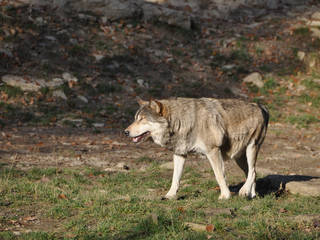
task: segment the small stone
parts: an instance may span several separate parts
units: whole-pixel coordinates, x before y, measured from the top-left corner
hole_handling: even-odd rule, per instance
[[[101,19],[101,23],[105,25],[108,21],[108,18],[105,16],[104,16],[99,19]]]
[[[46,39],[54,42],[54,41],[58,40],[53,36],[45,36]]]
[[[62,74],[63,79],[69,82],[71,81],[76,82],[78,82],[78,79],[71,74],[67,72],[66,72]]]
[[[137,83],[138,83],[140,87],[144,87],[144,80],[142,79],[137,79]]]
[[[77,98],[83,102],[86,103],[88,103],[88,99],[85,97],[81,95],[78,95]]]
[[[121,169],[128,170],[130,169],[129,166],[128,166],[123,162],[119,162],[116,166],[116,167]]]
[[[93,123],[92,126],[97,128],[101,128],[104,127],[104,123]]]
[[[36,24],[40,25],[40,26],[45,24],[45,20],[41,17],[38,17],[34,20],[36,20]]]
[[[306,53],[305,55],[305,52],[301,51],[298,51],[297,55],[299,60],[302,61],[305,57]]]
[[[62,90],[55,90],[54,92],[53,90],[52,96],[58,98],[60,98],[64,100],[68,100],[67,96],[65,94]]]
[[[230,215],[234,215],[234,209],[230,208],[206,208],[208,209],[204,209],[204,213],[208,216],[214,216],[223,214]]]
[[[102,60],[105,56],[101,54],[93,54],[93,56],[94,56],[96,61],[98,62]]]
[[[252,73],[245,77],[243,80],[245,83],[250,83],[260,88],[262,88],[264,86],[264,82],[262,81],[262,77],[260,73],[256,72]]]
[[[225,70],[231,70],[235,68],[237,66],[234,64],[230,64],[222,66],[222,69]]]
[[[310,28],[311,33],[312,31],[312,36],[318,38],[320,38],[320,30],[317,28]]]

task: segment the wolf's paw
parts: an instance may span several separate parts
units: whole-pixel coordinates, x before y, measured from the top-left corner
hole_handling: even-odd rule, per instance
[[[239,192],[239,196],[243,197],[247,197],[247,198],[251,199],[256,197],[255,191],[250,191],[250,188],[249,191],[246,187],[242,187]]]
[[[162,197],[161,196],[161,200],[176,200],[177,199],[177,195],[167,195],[169,194],[166,195]]]
[[[221,200],[229,199],[231,196],[230,190],[229,192],[223,193],[221,193],[218,199]]]

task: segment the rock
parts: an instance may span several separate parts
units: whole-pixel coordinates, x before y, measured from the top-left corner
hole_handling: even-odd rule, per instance
[[[137,83],[138,83],[140,87],[144,87],[144,80],[142,79],[137,79]]]
[[[222,66],[222,69],[225,70],[232,70],[233,69],[238,65],[234,64],[229,64]]]
[[[6,55],[8,57],[13,58],[13,56],[12,51],[8,50],[10,49],[0,48],[0,54]]]
[[[145,81],[142,79],[137,79],[137,83],[138,83],[140,87],[144,87],[148,88],[149,86],[149,84]]]
[[[68,82],[78,82],[78,79],[71,74],[67,72],[66,72],[62,74],[63,79]]]
[[[194,231],[203,232],[201,231],[211,232],[215,231],[215,226],[211,224],[208,225],[195,223],[189,222],[185,222],[184,225]]]
[[[313,19],[320,20],[320,11],[313,13],[311,17]]]
[[[41,88],[46,86],[45,81],[42,79],[37,79],[30,77],[22,77],[14,75],[6,75],[2,76],[2,81],[6,83],[8,85],[13,87],[17,87],[21,89],[23,91],[37,91]]]
[[[302,61],[305,57],[306,53],[305,55],[305,52],[301,51],[298,51],[297,55],[299,60]]]
[[[320,27],[320,20],[310,20],[312,21],[308,21],[307,24],[308,26],[315,27]]]
[[[185,225],[187,227],[191,229],[191,230],[198,231],[206,231],[206,225],[202,224],[192,223],[190,222],[186,222]]]
[[[286,189],[287,190],[293,194],[299,194],[305,196],[320,196],[320,178],[316,179],[317,178],[313,179],[309,180],[311,181],[292,181],[287,183],[285,187]]]
[[[239,89],[239,88],[235,86],[231,86],[229,89],[233,95],[234,94],[235,96],[239,96],[244,98],[248,98],[249,97],[240,90],[242,89]]]
[[[86,103],[88,103],[88,99],[85,97],[81,95],[78,95],[77,98],[83,102]]]
[[[104,127],[104,123],[93,123],[92,126],[97,128],[101,128]]]
[[[164,163],[159,166],[161,170],[162,169],[173,170],[174,168],[173,162],[168,162]]]
[[[49,89],[53,89],[59,87],[64,84],[64,80],[60,78],[55,78],[50,81],[45,83],[46,87],[51,88]]]
[[[105,56],[101,54],[95,54],[97,53],[93,54],[93,56],[97,62],[101,61]]]
[[[311,34],[313,37],[320,38],[320,30],[317,28],[310,28],[310,31],[313,33]]]
[[[46,39],[50,41],[55,42],[57,40],[56,37],[52,36],[45,36],[45,40]]]
[[[127,166],[124,162],[120,162],[115,166],[120,169],[129,170],[130,169],[128,165]]]
[[[264,86],[264,82],[262,81],[262,77],[260,73],[256,72],[255,72],[253,73],[252,73],[247,76],[243,79],[243,82],[248,83],[250,83],[260,88],[262,88]]]
[[[67,96],[65,94],[62,90],[56,90],[52,92],[52,96],[58,98],[60,98],[64,100],[68,100]]]
[[[36,24],[40,26],[41,26],[47,23],[46,22],[43,18],[44,17],[37,17],[35,20]]]
[[[277,0],[269,0],[267,1],[266,2],[266,7],[273,10],[278,8],[279,7],[279,3],[281,3]]]
[[[191,18],[189,14],[187,14],[183,11],[176,10],[164,7],[165,6],[150,4],[143,4],[142,7],[144,19],[148,21],[149,20],[156,19],[160,21],[160,22],[164,22],[170,25],[173,25],[189,30],[191,29]]]

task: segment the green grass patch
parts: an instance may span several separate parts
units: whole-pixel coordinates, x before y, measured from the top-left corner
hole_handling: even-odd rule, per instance
[[[320,211],[319,198],[294,196],[287,194],[277,198],[273,193],[249,201],[234,195],[229,201],[218,201],[219,191],[214,189],[217,185],[213,175],[209,179],[206,172],[201,171],[196,167],[186,167],[179,195],[184,197],[179,200],[173,201],[161,201],[161,197],[168,190],[171,180],[171,172],[154,167],[147,172],[132,171],[124,172],[105,172],[96,168],[75,169],[71,168],[58,169],[54,168],[35,168],[27,170],[20,170],[4,165],[0,167],[0,210],[7,213],[0,218],[1,227],[8,230],[0,232],[0,238],[5,239],[174,239],[206,239],[211,236],[218,239],[316,239],[320,235],[317,227],[311,227],[306,223],[296,224],[288,218],[302,214],[309,214]],[[213,232],[197,232],[186,226],[186,221],[206,225],[211,224],[215,227]],[[36,223],[29,222],[27,226],[23,225],[17,230],[14,223],[31,215],[40,220]],[[232,208],[232,214],[225,212],[212,215],[210,210]],[[48,227],[46,231],[37,231],[37,227],[51,221],[54,225]],[[232,183],[238,183],[242,180],[234,178]],[[150,159],[146,157],[140,160],[147,163]],[[23,228],[31,229],[31,232],[24,233]],[[282,208],[287,210],[283,213],[279,212]],[[15,235],[18,230],[20,235]]]
[[[13,87],[5,84],[2,86],[0,86],[0,91],[2,91],[8,95],[8,97],[14,97],[21,96],[23,95],[23,91],[19,88],[17,87]]]
[[[296,115],[288,116],[286,120],[291,124],[297,125],[300,128],[308,128],[310,124],[320,122],[320,120],[316,117],[312,115],[308,114],[304,114],[300,115]]]

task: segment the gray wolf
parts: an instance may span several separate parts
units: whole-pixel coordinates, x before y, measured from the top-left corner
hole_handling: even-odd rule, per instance
[[[171,188],[165,196],[168,200],[176,198],[180,180],[182,173],[186,155],[190,152],[197,152],[205,155],[208,159],[211,165],[221,192],[219,199],[229,199],[231,195],[225,179],[224,160],[229,159],[234,159],[246,175],[246,180],[238,195],[250,198],[256,197],[255,186],[256,173],[255,168],[257,156],[266,134],[269,116],[267,109],[263,106],[255,103],[248,103],[244,101],[235,99],[225,99],[203,98],[198,99],[190,98],[175,98],[163,100],[156,100],[144,101],[138,98],[138,102],[140,106],[139,110],[136,112],[134,122],[125,130],[125,134],[132,138],[133,142],[138,143],[150,138],[157,144],[172,149],[174,154],[173,156],[174,168]]]

